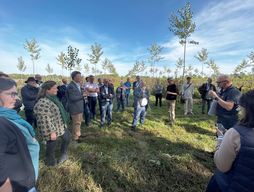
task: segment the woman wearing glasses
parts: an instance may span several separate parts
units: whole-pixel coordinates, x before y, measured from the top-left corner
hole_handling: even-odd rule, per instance
[[[17,192],[35,192],[35,182],[38,176],[39,154],[39,144],[35,138],[35,134],[31,125],[21,118],[13,108],[18,98],[17,94],[18,95],[16,86],[17,86],[15,82],[11,80],[0,78],[0,146],[0,192]]]

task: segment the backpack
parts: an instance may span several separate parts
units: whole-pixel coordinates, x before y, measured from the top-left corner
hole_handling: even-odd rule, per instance
[[[201,90],[203,86],[202,84],[201,86],[199,86],[198,91],[202,96],[203,92],[202,90]]]

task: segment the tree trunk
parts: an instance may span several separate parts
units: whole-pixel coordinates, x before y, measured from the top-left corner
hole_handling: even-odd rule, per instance
[[[186,44],[187,42],[185,37],[184,51],[184,60],[183,67],[183,71],[182,84],[183,84],[184,75],[185,71],[185,62],[186,48]]]
[[[35,75],[34,70],[34,59],[32,59],[33,63],[33,75]]]

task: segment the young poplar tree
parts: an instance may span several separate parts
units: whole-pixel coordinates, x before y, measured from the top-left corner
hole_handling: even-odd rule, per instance
[[[57,56],[56,58],[58,62],[58,63],[56,64],[61,65],[62,69],[62,77],[63,75],[63,69],[67,69],[65,63],[65,55],[62,51],[59,56],[58,54],[58,58]]]
[[[220,67],[215,64],[215,60],[211,58],[210,59],[210,60],[204,63],[207,65],[207,68],[210,68],[210,71],[213,71],[213,75],[216,77],[217,77],[220,75],[219,68]]]
[[[23,60],[21,56],[18,58],[18,63],[17,67],[21,73],[21,80],[22,78],[22,74],[26,69],[26,65],[25,65]]]
[[[105,58],[104,62],[103,60],[102,63],[102,68],[104,71],[104,75],[106,75],[106,72],[109,68],[109,66],[111,62],[108,58]]]
[[[85,74],[87,74],[88,75],[90,71],[90,68],[88,64],[85,64],[84,67],[85,72],[84,70]]]
[[[75,70],[80,71],[82,71],[82,67],[80,63],[77,63],[75,67]]]
[[[157,70],[159,69],[155,68],[155,62],[157,62],[165,58],[160,56],[159,55],[164,47],[160,45],[158,47],[157,44],[154,42],[155,43],[151,44],[151,49],[149,48],[147,48],[151,55],[152,55],[149,59],[148,57],[148,61],[151,65],[150,73],[151,72],[153,76],[154,79],[154,74],[155,74],[159,71]]]
[[[34,69],[34,60],[38,60],[40,57],[40,53],[41,49],[39,49],[39,45],[35,45],[37,44],[37,41],[34,39],[30,41],[29,41],[26,39],[25,38],[26,44],[23,44],[24,48],[25,49],[32,54],[30,54],[31,57],[32,62],[33,60],[33,74],[35,74]]]
[[[249,61],[244,59],[234,70],[233,72],[234,76],[236,76],[240,77],[242,73],[243,74],[247,72],[246,69],[247,68],[251,66],[249,62],[247,62]]]
[[[207,63],[206,62],[208,57],[209,52],[208,54],[207,49],[203,48],[202,48],[201,52],[196,53],[199,54],[194,56],[194,57],[200,61],[201,63],[202,61],[202,79],[204,74],[203,71],[203,65]]]
[[[78,55],[79,49],[75,48],[74,49],[70,46],[72,45],[69,45],[68,48],[67,56],[66,54],[64,58],[65,60],[65,66],[68,67],[66,68],[70,70],[70,75],[72,70],[76,65],[79,65],[81,63],[82,59],[78,58]]]
[[[183,69],[182,84],[183,82],[185,70],[185,60],[186,50],[187,38],[191,36],[192,33],[193,35],[196,26],[195,23],[196,22],[192,23],[193,12],[191,12],[190,5],[188,2],[185,6],[185,10],[182,8],[178,10],[179,15],[180,13],[180,18],[177,17],[174,12],[172,13],[170,18],[168,18],[170,22],[170,25],[169,30],[175,35],[177,35],[180,40],[179,43],[184,46],[184,54],[183,65]],[[198,42],[194,41],[190,41],[187,43],[192,44],[198,44]]]
[[[100,60],[101,55],[105,52],[101,51],[102,49],[101,45],[97,45],[97,43],[94,44],[96,45],[91,45],[92,54],[87,54],[90,58],[91,59],[87,59],[90,63],[95,65],[94,71],[95,73],[95,78],[96,76],[97,71],[96,67],[98,63]]]
[[[47,67],[45,69],[48,73],[50,76],[53,72],[53,68],[50,67],[50,64],[47,64]]]

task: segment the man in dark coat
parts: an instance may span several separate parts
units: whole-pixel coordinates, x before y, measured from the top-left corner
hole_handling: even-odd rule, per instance
[[[101,128],[105,125],[105,121],[106,113],[108,116],[108,125],[111,125],[112,119],[113,100],[113,99],[115,95],[114,92],[113,87],[108,85],[109,83],[108,79],[104,79],[103,81],[104,85],[100,87],[101,106],[102,110],[101,121]]]
[[[21,88],[21,94],[23,103],[25,107],[25,111],[26,121],[32,125],[34,122],[34,126],[37,127],[36,119],[34,117],[33,113],[33,109],[37,101],[38,91],[39,93],[39,88],[37,88],[37,86],[36,81],[34,77],[29,77],[27,81],[25,81],[26,85]]]
[[[213,99],[212,98],[209,94],[209,91],[212,90],[215,92],[216,92],[216,88],[215,87],[212,83],[212,79],[210,78],[208,78],[207,83],[205,83],[199,88],[200,94],[201,92],[202,104],[202,113],[205,114],[205,106],[207,102],[207,114],[209,110]]]

